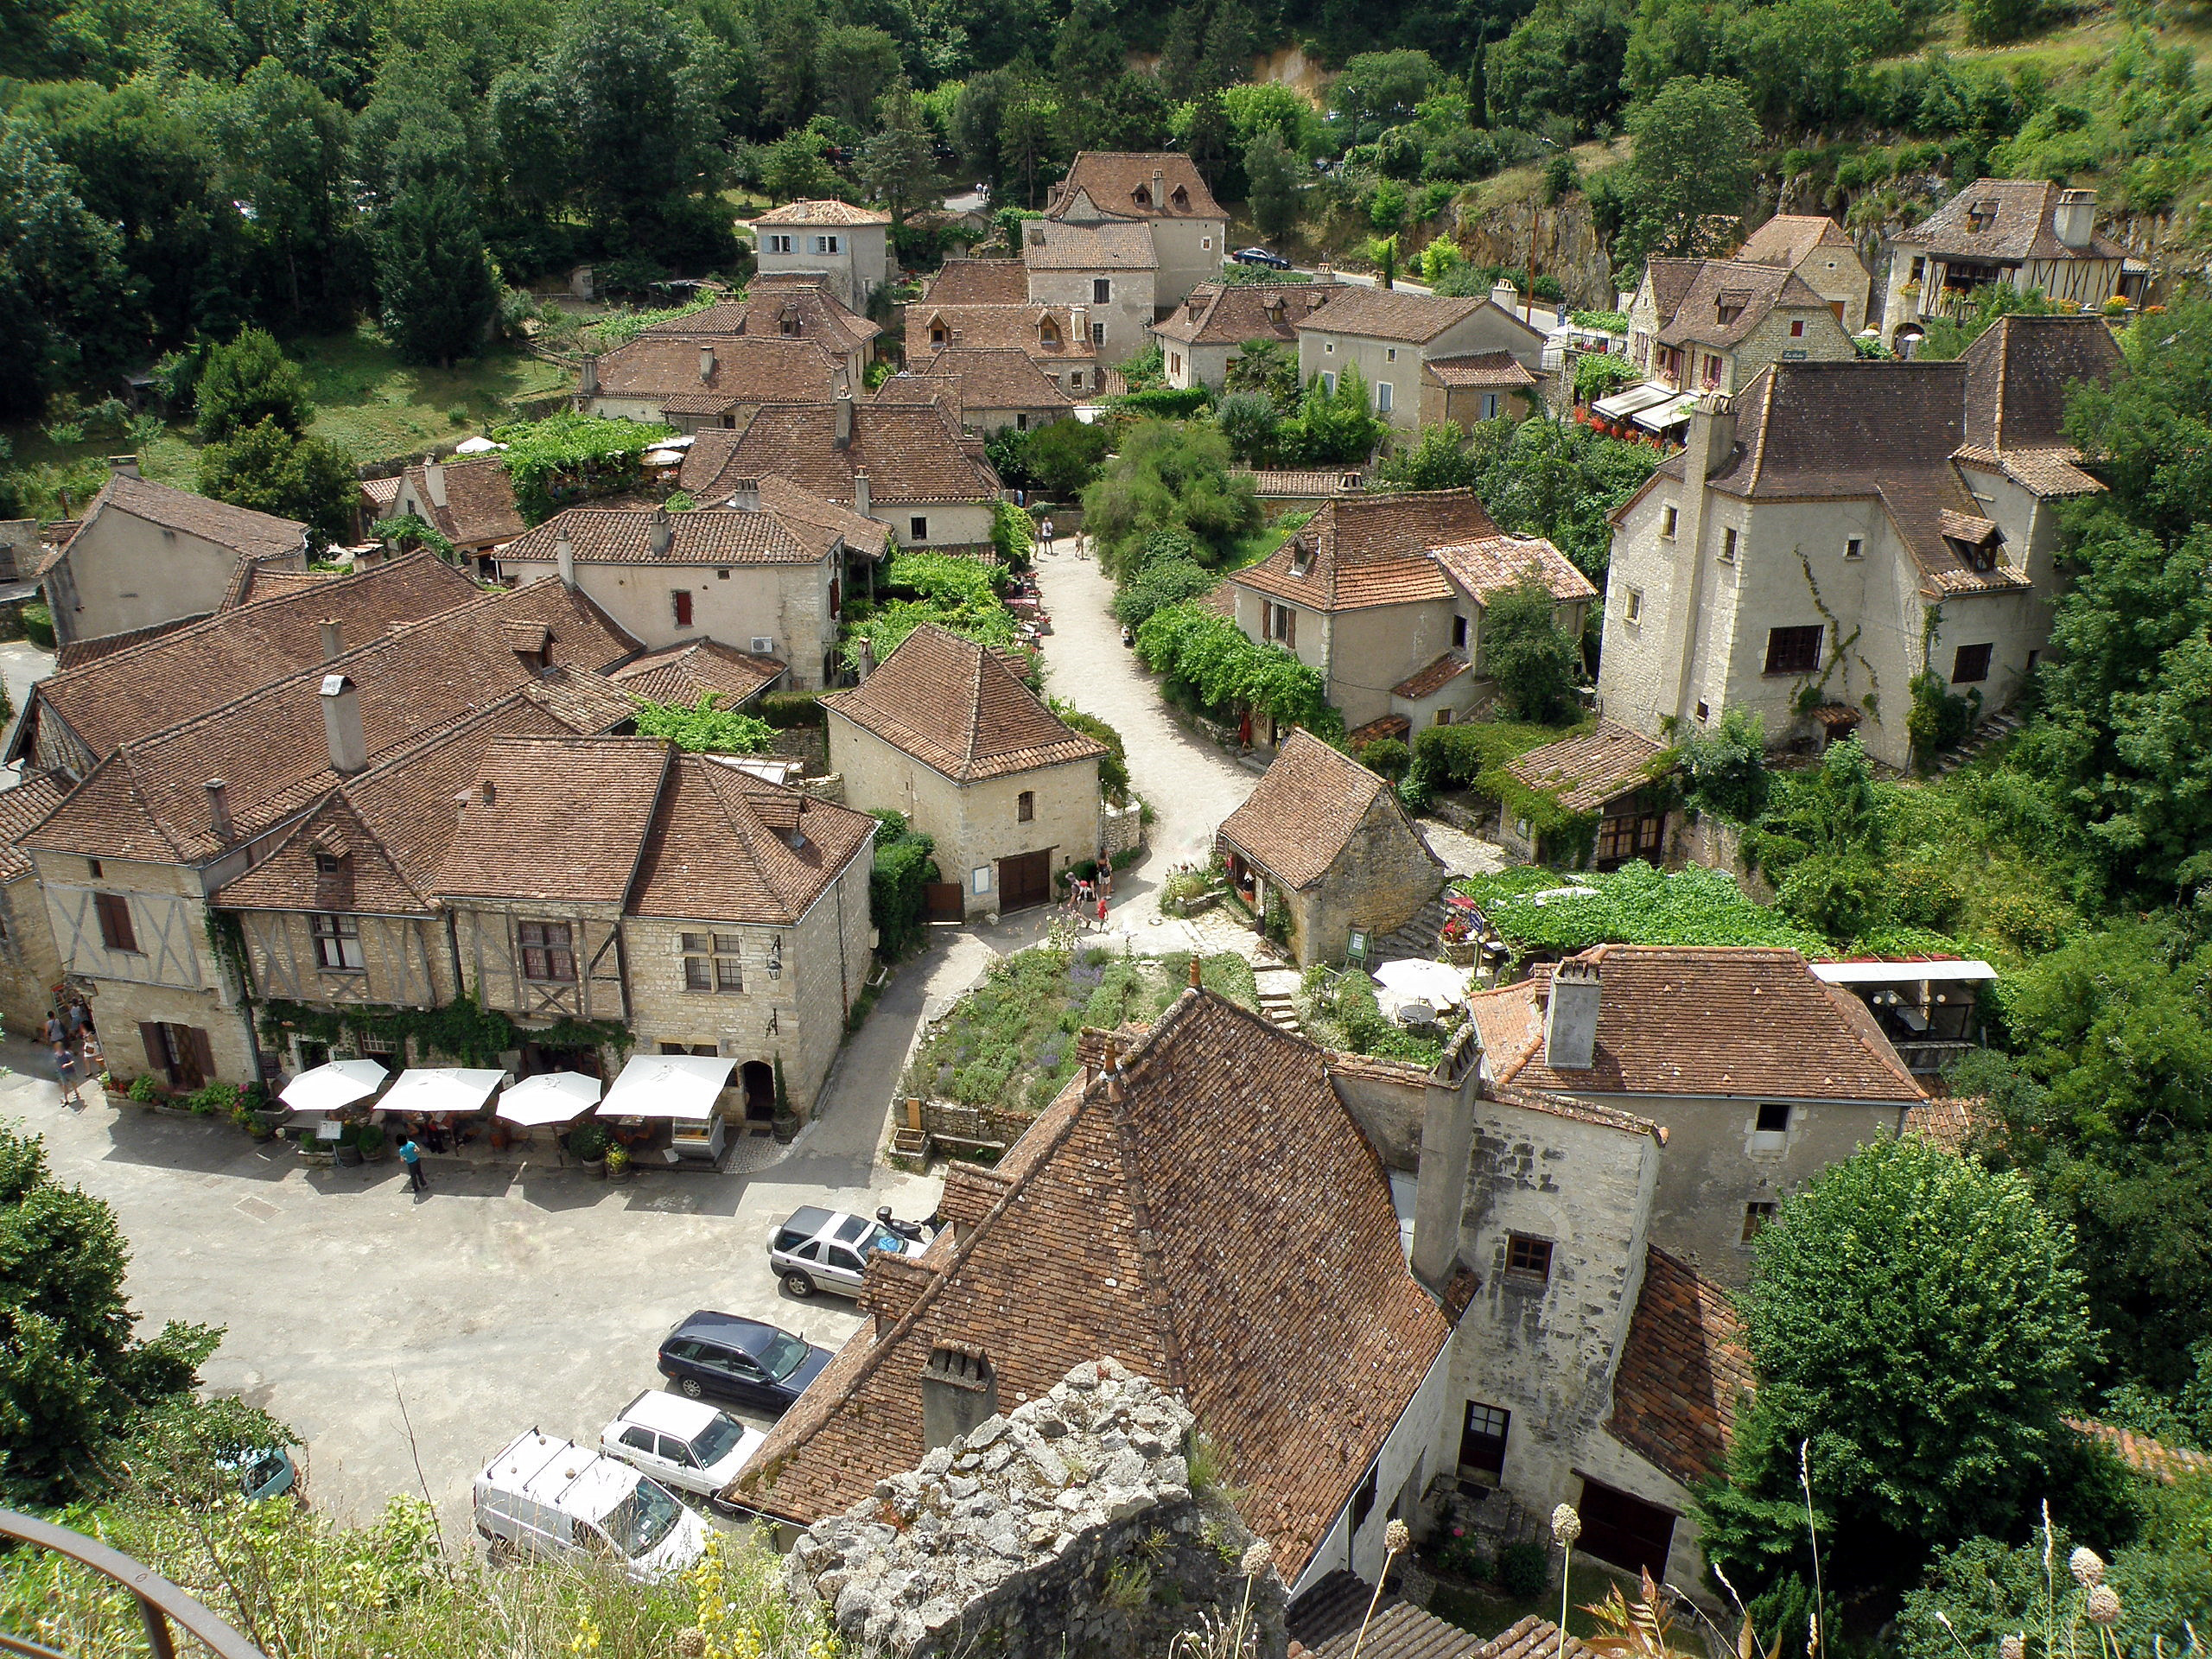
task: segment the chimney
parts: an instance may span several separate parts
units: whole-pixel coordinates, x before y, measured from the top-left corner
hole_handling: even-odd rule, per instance
[[[226,782],[220,779],[211,779],[204,784],[208,801],[210,829],[218,842],[226,845],[235,838],[234,826],[228,803]]]
[[[1692,404],[1688,425],[1685,480],[1701,482],[1724,469],[1732,460],[1735,437],[1736,418],[1732,399],[1717,392],[1708,392]]]
[[[579,393],[586,397],[596,396],[599,390],[599,381],[596,354],[586,353],[581,357]]]
[[[1597,963],[1573,958],[1557,963],[1551,979],[1545,1022],[1545,1065],[1555,1071],[1586,1071],[1592,1065],[1600,1000],[1600,975]]]
[[[711,383],[716,366],[715,353],[711,344],[702,344],[699,352],[699,377],[702,383]]]
[[[343,778],[363,772],[368,760],[358,691],[353,681],[342,673],[331,673],[322,679],[320,693],[330,766]]]
[[[1509,279],[1501,276],[1492,284],[1490,293],[1491,301],[1501,308],[1510,312],[1515,308],[1519,300],[1518,291]]]
[[[1470,1063],[1453,1067],[1449,1049],[1446,1062],[1433,1071],[1424,1091],[1410,1265],[1417,1278],[1440,1292],[1458,1264],[1461,1213],[1465,1208],[1468,1162],[1474,1139],[1476,1103],[1479,1091],[1478,1037],[1471,1025],[1454,1040],[1453,1048],[1474,1047],[1478,1052],[1464,1056]]]
[[[556,573],[563,586],[571,591],[575,590],[576,584],[575,559],[572,543],[564,532],[557,539],[556,550]]]
[[[849,386],[839,389],[835,403],[834,446],[840,450],[849,448],[852,441],[854,416],[854,400]]]
[[[1185,300],[1187,317],[1193,321],[1198,318],[1201,307],[1201,300],[1194,293]]]
[[[872,493],[870,481],[866,468],[855,468],[853,479],[854,511],[863,518],[870,516],[872,506]]]
[[[861,641],[861,658],[858,672],[858,679],[864,682],[874,670],[876,665],[871,639],[863,632]]]
[[[649,520],[649,540],[652,556],[658,559],[668,556],[672,543],[672,518],[664,505],[655,509]]]
[[[1070,308],[1071,337],[1069,342],[1071,348],[1088,344],[1090,337],[1088,325],[1088,306],[1077,305]]]
[[[425,464],[423,470],[425,489],[433,507],[444,510],[448,505],[446,487],[445,469],[442,463],[434,460]]]
[[[2054,213],[2054,230],[2059,240],[2069,249],[2084,250],[2093,245],[2096,195],[2094,190],[2075,188],[2061,190]]]
[[[133,454],[128,454],[111,455],[106,458],[111,475],[126,476],[136,478],[141,476],[138,455]]]
[[[968,1344],[949,1342],[935,1345],[924,1369],[921,1382],[925,1450],[934,1450],[967,1434],[997,1414],[997,1378],[984,1351]]]
[[[327,663],[334,660],[344,652],[342,622],[337,619],[323,619],[317,623],[322,659]]]
[[[1152,200],[1154,207],[1165,206],[1164,169],[1155,168],[1152,174]]]
[[[496,804],[497,798],[496,785],[493,779],[486,778],[480,781],[479,793],[481,804],[488,807]]]
[[[734,480],[733,493],[726,505],[731,509],[747,512],[755,512],[760,510],[760,481],[757,478],[741,478]]]

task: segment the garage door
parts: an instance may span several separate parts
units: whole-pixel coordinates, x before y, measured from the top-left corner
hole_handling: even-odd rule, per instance
[[[1007,912],[1043,904],[1051,897],[1050,849],[998,861],[1001,912]]]
[[[1664,1580],[1675,1518],[1673,1513],[1585,1478],[1580,1513],[1583,1524],[1582,1547],[1599,1559],[1627,1571],[1647,1570],[1656,1580]]]
[[[963,890],[958,882],[925,883],[924,891],[927,921],[959,923],[963,918]]]

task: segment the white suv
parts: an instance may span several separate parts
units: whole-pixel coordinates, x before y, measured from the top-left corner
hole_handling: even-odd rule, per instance
[[[719,1497],[766,1439],[764,1431],[750,1427],[709,1405],[658,1390],[646,1390],[632,1402],[601,1433],[602,1451],[638,1468],[670,1488],[704,1497],[716,1512],[726,1512]]]
[[[793,1297],[810,1298],[819,1289],[856,1297],[861,1287],[866,1257],[872,1250],[919,1256],[927,1246],[922,1242],[906,1238],[873,1218],[807,1206],[796,1211],[772,1236],[768,1249],[772,1267]]]

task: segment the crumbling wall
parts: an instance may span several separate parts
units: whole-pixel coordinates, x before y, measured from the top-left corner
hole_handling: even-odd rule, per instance
[[[1178,1397],[1109,1359],[1077,1366],[1048,1393],[927,1453],[918,1469],[879,1481],[874,1496],[813,1527],[795,1545],[788,1569],[794,1591],[830,1601],[837,1628],[849,1642],[909,1659],[972,1652],[1004,1659],[1107,1659],[1107,1656],[1166,1653],[1178,1632],[1243,1622],[1262,1659],[1282,1659],[1286,1592],[1262,1545],[1217,1491],[1192,1491],[1189,1464],[1196,1420]]]

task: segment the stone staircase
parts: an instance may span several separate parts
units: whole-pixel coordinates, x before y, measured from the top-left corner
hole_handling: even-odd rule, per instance
[[[1294,1000],[1300,977],[1294,969],[1259,967],[1255,975],[1260,1012],[1281,1030],[1296,1033],[1301,1030]]]
[[[1442,929],[1451,912],[1440,890],[1403,926],[1376,942],[1372,959],[1376,963],[1407,958],[1427,959],[1434,957]]]
[[[2021,729],[2025,721],[2018,714],[2005,710],[1980,721],[1961,743],[1944,753],[1938,760],[1930,775],[1936,778],[1949,775],[1980,755],[1987,747],[2009,738]]]

